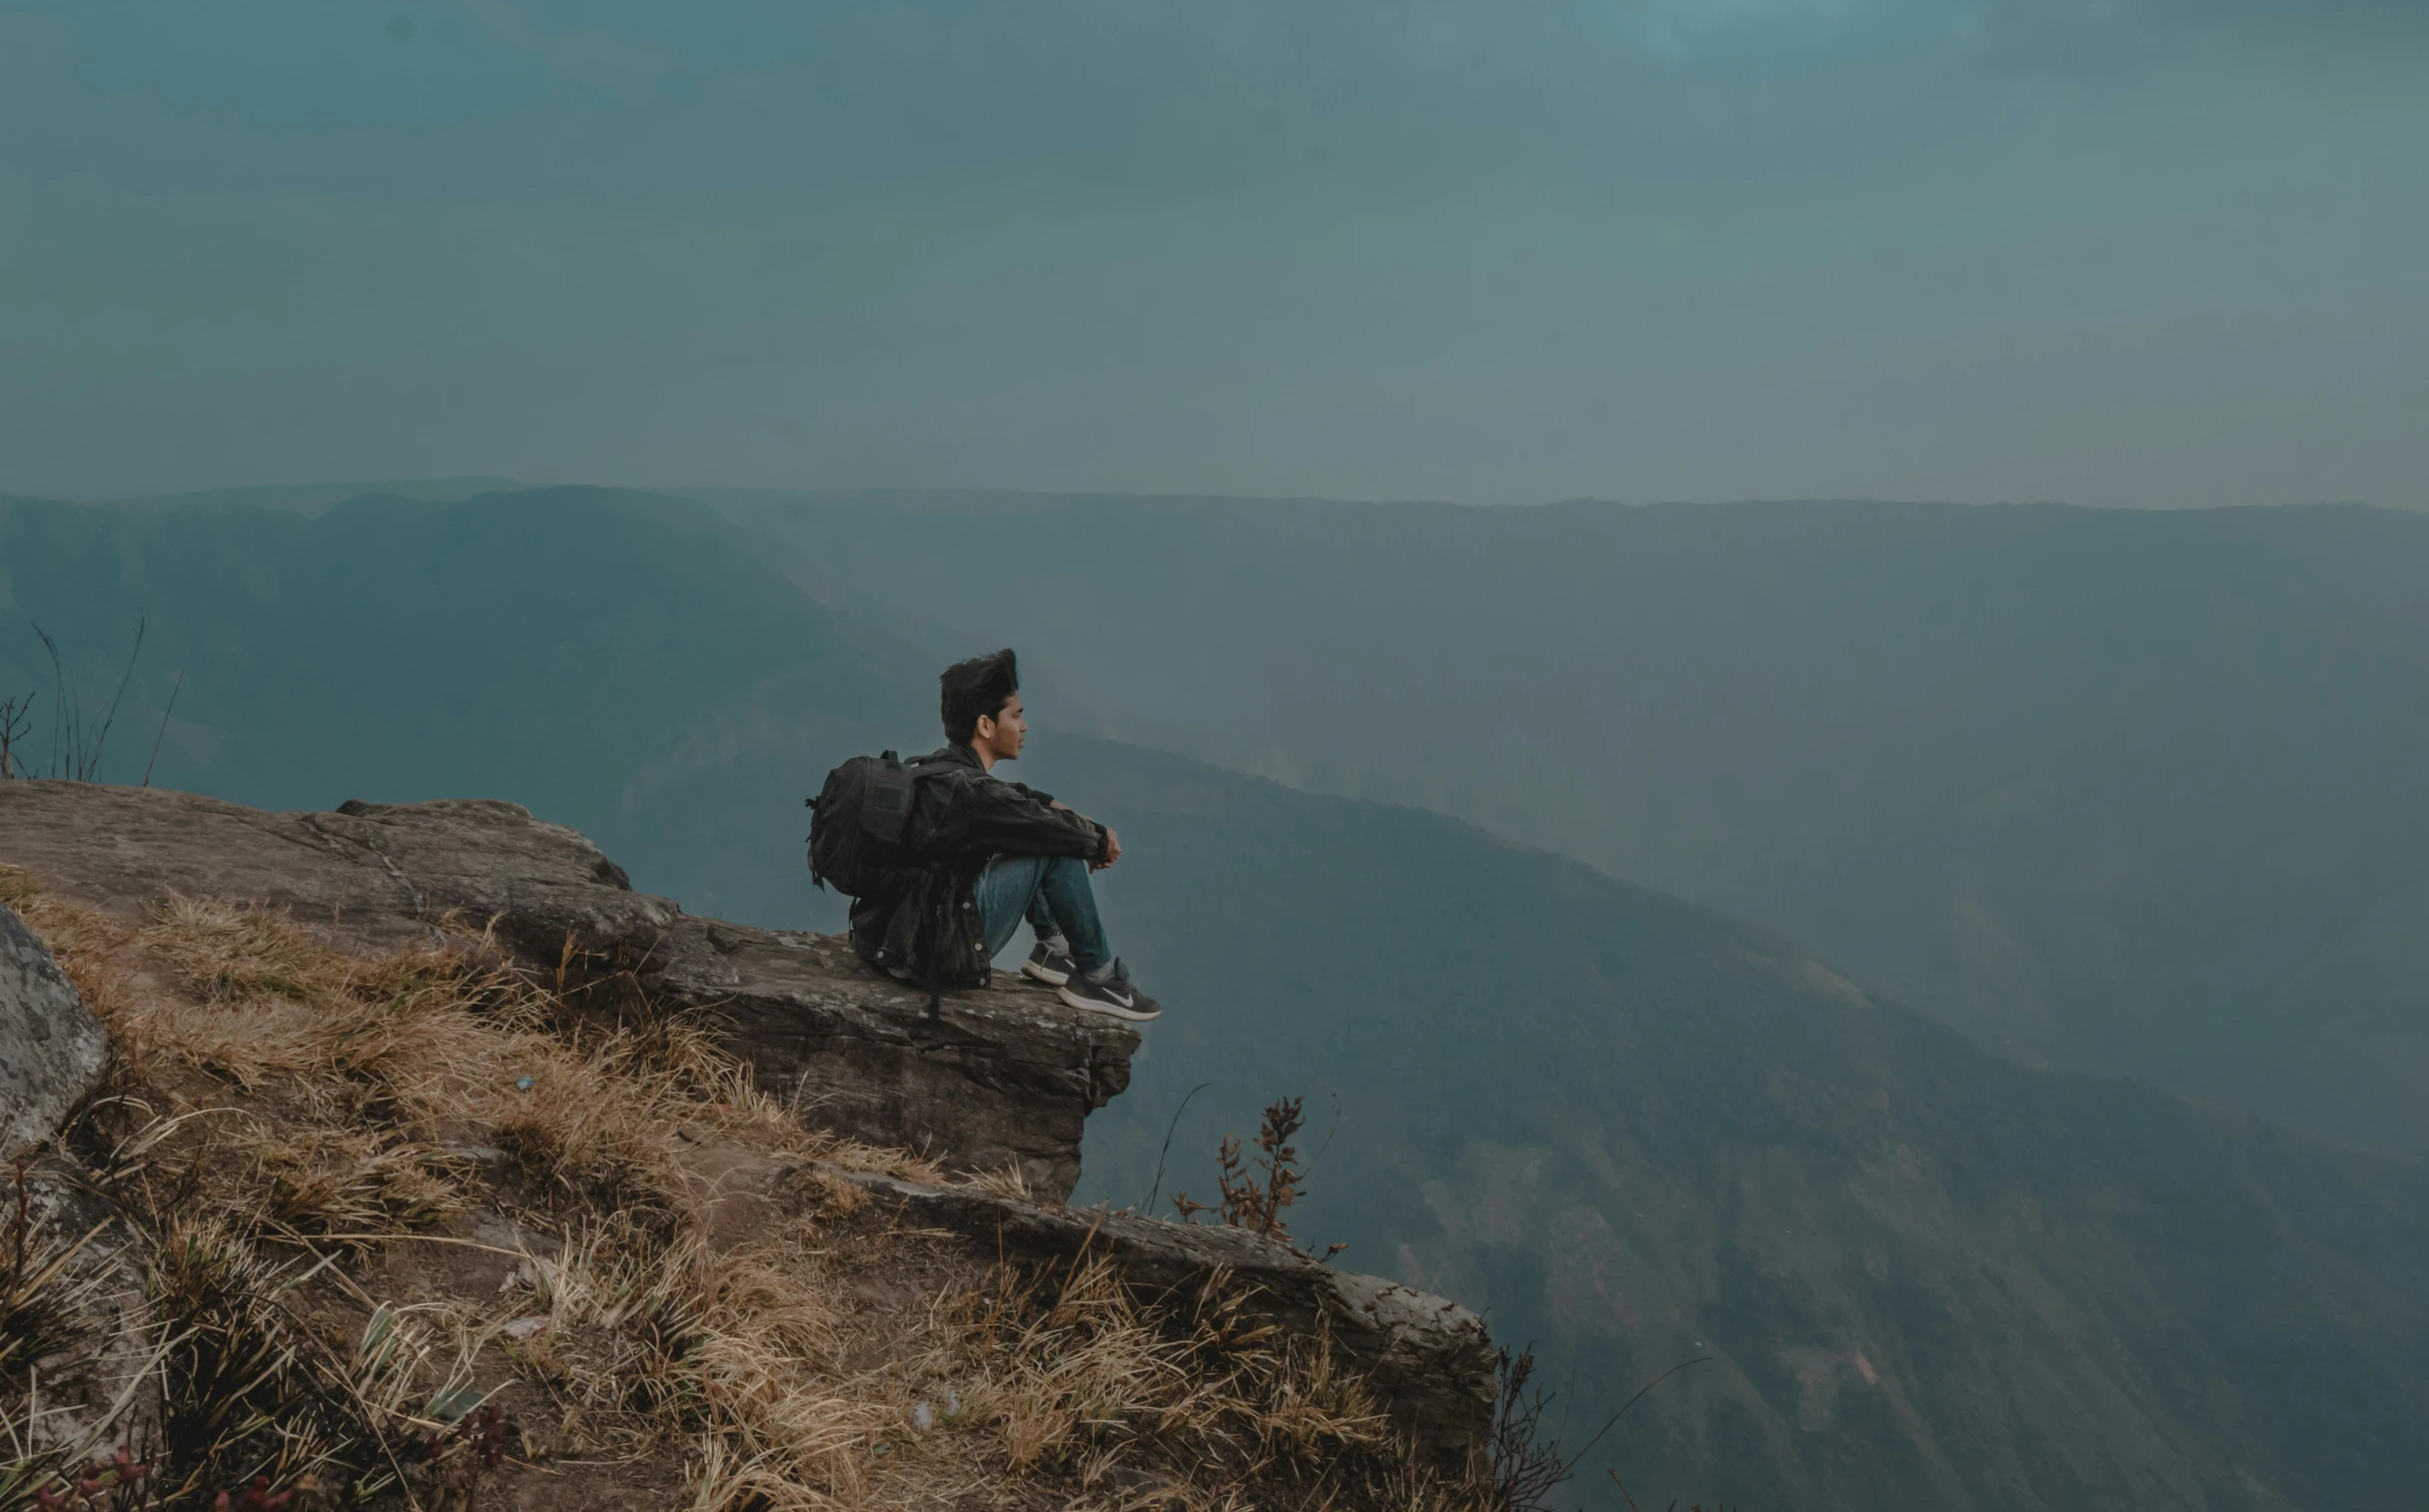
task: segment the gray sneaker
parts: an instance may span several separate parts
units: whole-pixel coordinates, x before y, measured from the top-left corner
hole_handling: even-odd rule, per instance
[[[1075,971],[1059,989],[1060,1000],[1071,1007],[1105,1013],[1134,1022],[1153,1020],[1162,1014],[1161,1004],[1136,990],[1124,963],[1117,959],[1109,976],[1101,983]]]
[[[1022,973],[1033,980],[1058,988],[1064,986],[1078,971],[1076,964],[1066,952],[1045,942],[1039,942],[1021,968]]]

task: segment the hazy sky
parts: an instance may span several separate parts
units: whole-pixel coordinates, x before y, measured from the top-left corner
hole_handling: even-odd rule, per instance
[[[933,4],[586,0],[0,0],[0,490],[94,494],[327,478],[468,473],[639,483],[979,485],[1519,500],[1839,494],[2163,504],[2341,498],[2429,504],[2429,7],[2416,0],[1056,0]]]

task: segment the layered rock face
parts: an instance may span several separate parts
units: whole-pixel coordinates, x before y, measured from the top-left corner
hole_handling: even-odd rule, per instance
[[[1456,1302],[1375,1276],[1336,1270],[1282,1243],[1239,1227],[1188,1224],[1129,1213],[1047,1206],[970,1187],[938,1187],[887,1175],[855,1172],[846,1176],[918,1224],[957,1231],[1000,1252],[1065,1262],[1095,1250],[1114,1257],[1132,1283],[1185,1300],[1217,1273],[1246,1284],[1255,1314],[1286,1331],[1326,1330],[1343,1357],[1365,1377],[1396,1422],[1444,1469],[1454,1472],[1485,1451],[1497,1389],[1497,1353],[1481,1318]]]
[[[64,895],[127,914],[167,893],[271,904],[355,947],[387,948],[483,929],[524,968],[597,980],[629,974],[651,998],[716,1014],[764,1089],[797,1105],[806,1120],[871,1142],[908,1147],[961,1170],[1018,1169],[1029,1188],[1062,1200],[1077,1182],[1084,1118],[1126,1087],[1138,1033],[1118,1021],[1065,1008],[1051,993],[1009,976],[987,991],[953,993],[931,1020],[924,996],[868,971],[840,939],[691,917],[667,900],[634,892],[625,874],[579,834],[502,801],[450,800],[410,805],[346,804],[336,813],[266,813],[186,793],[49,782],[0,783],[0,861],[28,869]]]

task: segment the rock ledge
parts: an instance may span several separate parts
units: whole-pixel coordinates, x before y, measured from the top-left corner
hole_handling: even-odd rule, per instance
[[[1069,1208],[1003,1196],[969,1186],[937,1186],[888,1175],[835,1169],[829,1174],[855,1182],[908,1221],[963,1234],[990,1251],[1046,1260],[1070,1259],[1096,1249],[1117,1259],[1130,1285],[1176,1297],[1190,1297],[1218,1277],[1247,1287],[1250,1308],[1294,1333],[1325,1327],[1343,1357],[1364,1374],[1393,1417],[1444,1469],[1457,1474],[1485,1450],[1492,1426],[1497,1387],[1496,1352],[1481,1318],[1456,1302],[1369,1275],[1336,1270],[1276,1241],[1233,1226],[1189,1224],[1103,1208]]]
[[[1019,1170],[1031,1190],[1067,1197],[1077,1180],[1085,1116],[1125,1089],[1138,1034],[1118,1021],[1073,1010],[1016,976],[989,990],[949,994],[940,1020],[927,1018],[925,997],[868,971],[838,937],[755,928],[686,915],[669,900],[633,892],[624,873],[579,834],[505,802],[457,799],[398,806],[350,802],[334,813],[269,813],[182,792],[40,781],[0,783],[0,862],[25,868],[60,894],[131,916],[167,893],[278,906],[354,948],[390,948],[450,938],[441,924],[487,928],[521,966],[552,974],[568,961],[600,976],[628,972],[655,999],[716,1014],[766,1090],[797,1105],[805,1120],[865,1140],[911,1148],[957,1169]],[[99,1073],[101,1036],[95,1024],[59,1053]],[[14,1097],[14,1040],[0,1043],[0,1101]],[[45,1086],[74,1084],[64,1069],[44,1072]]]

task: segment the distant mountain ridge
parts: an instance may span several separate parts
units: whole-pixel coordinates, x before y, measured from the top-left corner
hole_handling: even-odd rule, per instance
[[[1763,1507],[2397,1509],[2429,1476],[2429,1179],[2417,1161],[2363,1154],[2128,1083],[2022,1070],[1895,1006],[1773,933],[1418,810],[1309,794],[1157,751],[1044,732],[1020,774],[1119,824],[1127,856],[1102,885],[1114,937],[1169,1008],[1134,1065],[1132,1090],[1090,1122],[1082,1194],[1136,1202],[1154,1185],[1161,1141],[1189,1090],[1161,1189],[1206,1192],[1213,1141],[1278,1093],[1308,1095],[1311,1198],[1293,1216],[1304,1238],[1349,1240],[1348,1263],[1434,1287],[1488,1312],[1500,1338],[1538,1340],[1586,1424],[1681,1358],[1716,1355],[1648,1397],[1583,1468],[1617,1465],[1638,1494]],[[697,506],[626,492],[560,488],[437,506],[361,499],[314,519],[260,510],[0,504],[0,606],[61,633],[89,686],[113,677],[135,611],[153,615],[132,722],[149,731],[173,668],[188,674],[161,780],[269,806],[471,795],[508,797],[602,839],[642,887],[738,919],[796,926],[835,919],[800,866],[801,795],[834,754],[933,740],[933,659],[813,600],[767,565],[765,547]],[[43,685],[15,630],[0,642],[0,688]]]
[[[505,477],[467,476],[459,477],[374,481],[240,486],[148,496],[111,502],[154,504],[172,508],[261,507],[317,516],[342,503],[369,495],[432,502],[458,502],[485,494],[528,490],[540,485]]]
[[[749,844],[736,834],[705,843],[719,813],[756,833],[781,809],[797,824],[804,777],[788,766],[758,790],[734,791],[721,765],[742,731],[804,751],[877,738],[866,726],[923,715],[931,669],[904,645],[821,607],[753,556],[734,528],[699,507],[615,489],[535,490],[462,502],[362,497],[315,515],[253,505],[0,503],[0,686],[39,698],[35,759],[46,756],[54,673],[27,622],[35,619],[59,641],[90,705],[121,677],[138,614],[150,624],[103,777],[132,782],[156,728],[163,734],[157,781],[259,806],[328,808],[363,792],[432,797],[513,790],[538,813],[566,817],[696,909],[718,908],[732,871],[713,884],[691,859]],[[764,856],[760,896],[797,881],[799,855]],[[173,719],[160,726],[178,672],[186,674]]]
[[[2429,516],[2353,505],[2164,512],[1851,501],[1629,506],[1583,501],[1538,507],[934,492],[707,493],[815,595],[937,648],[1010,639],[1101,734],[1184,748],[1308,789],[1424,805],[1783,930],[1995,1049],[2027,1062],[2137,1075],[2376,1146],[2429,1152],[2429,930],[2418,929],[2429,864]]]

